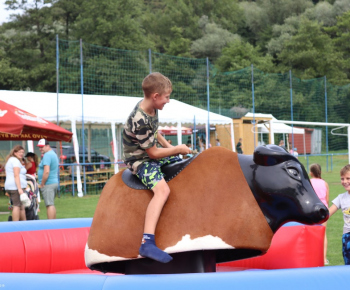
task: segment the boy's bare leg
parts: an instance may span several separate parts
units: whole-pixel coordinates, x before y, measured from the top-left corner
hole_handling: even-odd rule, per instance
[[[144,233],[155,234],[156,225],[157,225],[161,212],[167,200],[170,193],[170,191],[169,187],[164,179],[162,179],[153,189],[154,195],[149,204],[146,211],[144,231]]]
[[[163,178],[153,189],[154,195],[147,208],[146,213],[144,230],[144,234],[141,247],[139,251],[141,256],[146,257],[165,263],[169,262],[173,259],[169,255],[161,250],[155,245],[155,241],[154,237],[156,226],[158,222],[161,212],[167,200],[170,193],[169,187]]]

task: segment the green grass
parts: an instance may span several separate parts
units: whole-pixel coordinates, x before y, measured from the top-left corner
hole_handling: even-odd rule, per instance
[[[55,203],[57,214],[57,218],[74,218],[89,217],[93,217],[99,197],[99,195],[87,195],[81,198],[72,196],[67,194],[55,199]],[[8,203],[9,199],[2,194],[0,198],[0,212],[9,212],[8,207]],[[45,206],[43,200],[42,200],[40,205],[39,219],[47,219]],[[7,221],[9,214],[0,214],[0,222]]]
[[[55,203],[57,211],[57,218],[69,218],[92,217],[96,208],[99,197],[99,194],[87,195],[82,198],[74,197],[67,193],[58,198],[55,199]],[[331,217],[327,225],[328,249],[328,254],[327,256],[331,266],[344,264],[342,256],[342,248],[341,241],[343,225],[343,219],[341,211],[339,211]],[[340,183],[340,169],[348,163],[347,156],[339,156],[333,157],[333,171],[326,172],[326,158],[321,156],[319,157],[309,157],[309,166],[313,163],[319,163],[322,167],[322,176],[324,180],[328,182],[330,189],[330,196],[329,200],[331,205],[332,200],[339,194],[344,192],[344,190]],[[0,200],[0,212],[9,212],[8,207],[8,198],[1,193]],[[39,214],[40,219],[46,219],[46,210],[43,201],[41,203],[41,211]],[[7,221],[9,214],[0,214],[0,222]],[[306,167],[306,160],[300,155],[299,159]]]

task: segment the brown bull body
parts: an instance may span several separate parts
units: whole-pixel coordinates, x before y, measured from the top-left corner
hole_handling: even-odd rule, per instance
[[[156,243],[159,248],[171,253],[201,250],[218,250],[251,249],[259,253],[267,252],[274,234],[251,191],[239,164],[237,154],[221,147],[216,147],[203,152],[178,175],[168,182],[171,192],[168,200],[162,211],[156,230]],[[140,258],[138,251],[142,237],[146,209],[152,197],[153,193],[149,190],[138,190],[128,187],[122,180],[122,175],[120,171],[108,181],[101,194],[92,223],[85,254],[86,263],[89,267],[95,264],[106,262],[123,261],[130,259]]]

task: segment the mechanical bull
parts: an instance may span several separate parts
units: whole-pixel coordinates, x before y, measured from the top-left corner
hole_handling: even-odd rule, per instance
[[[154,266],[159,268],[153,273],[178,272],[206,272],[215,271],[215,263],[230,261],[261,255],[267,252],[274,234],[285,222],[295,221],[307,224],[319,224],[328,219],[328,210],[318,198],[311,185],[307,173],[301,163],[296,158],[280,147],[274,145],[258,146],[253,155],[239,155],[222,147],[213,147],[190,159],[163,169],[171,191],[169,198],[163,210],[156,229],[156,243],[159,248],[172,255],[174,260],[168,264],[164,264],[140,257],[138,251],[142,237],[146,209],[152,197],[152,192],[148,190],[127,170],[114,175],[106,184],[101,194],[93,220],[85,251],[85,260],[88,267],[105,272],[137,273],[149,273],[147,269]],[[194,267],[188,268],[191,263],[196,263]],[[137,270],[143,267],[145,270]]]

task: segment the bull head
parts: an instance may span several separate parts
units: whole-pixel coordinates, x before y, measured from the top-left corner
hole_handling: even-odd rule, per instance
[[[263,213],[273,232],[275,232],[285,223],[291,221],[300,222],[306,224],[319,224],[327,220],[329,213],[327,207],[320,201],[311,184],[307,173],[304,167],[294,156],[290,154],[284,149],[275,145],[268,145],[264,146],[259,146],[255,149],[253,157],[249,156],[239,155],[239,160],[242,170],[249,185]]]

